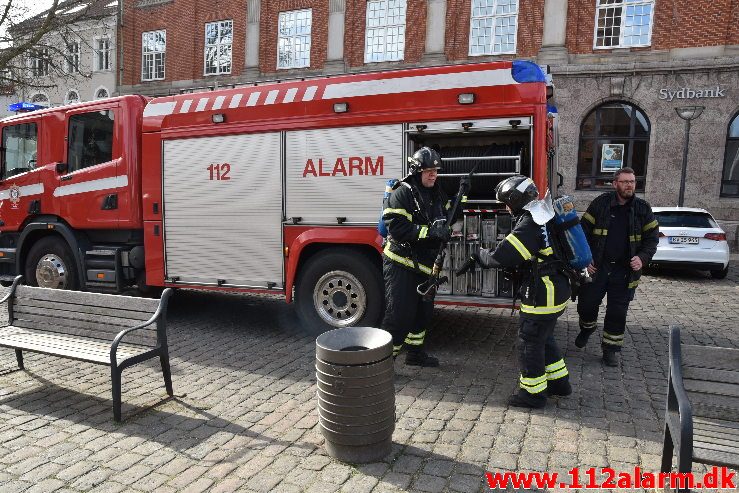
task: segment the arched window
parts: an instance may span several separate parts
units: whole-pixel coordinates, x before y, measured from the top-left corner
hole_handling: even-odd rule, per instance
[[[80,101],[79,95],[77,91],[75,90],[69,90],[67,94],[65,101],[66,104],[76,103]]]
[[[31,97],[31,102],[37,104],[42,105],[49,106],[49,102],[48,98],[45,94],[39,93],[36,94]]]
[[[737,113],[731,121],[727,134],[727,140],[721,188],[721,196],[732,197],[739,197],[739,113]]]
[[[637,182],[637,190],[644,190],[650,133],[650,123],[643,111],[637,107],[626,102],[616,101],[602,104],[594,109],[586,116],[581,124],[577,168],[577,189],[594,189],[609,188],[615,171],[623,167],[632,167],[635,171]]]
[[[109,97],[109,94],[106,88],[100,88],[96,91],[95,95],[95,99],[104,99]]]

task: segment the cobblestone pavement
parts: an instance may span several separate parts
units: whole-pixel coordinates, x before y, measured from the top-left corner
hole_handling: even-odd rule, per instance
[[[328,458],[317,423],[313,339],[301,333],[292,308],[277,297],[178,292],[170,307],[170,336],[175,398],[166,400],[160,369],[152,362],[128,369],[123,376],[124,424],[112,421],[109,372],[108,368],[28,353],[25,371],[17,371],[13,350],[0,349],[0,493],[67,491],[133,492],[266,491],[299,492],[484,491],[483,471],[567,471],[574,467],[609,467],[630,472],[636,466],[658,472],[666,385],[668,324],[683,323],[685,340],[692,343],[739,347],[739,262],[735,260],[728,278],[717,282],[698,272],[661,271],[645,277],[630,311],[622,368],[608,368],[601,365],[598,340],[581,351],[573,343],[578,330],[574,306],[559,320],[557,338],[564,351],[575,391],[572,396],[551,401],[544,410],[528,411],[506,407],[506,398],[515,388],[517,376],[515,341],[517,319],[506,309],[438,308],[427,347],[443,361],[440,369],[418,369],[396,362],[397,417],[393,453],[385,461],[356,467]]]

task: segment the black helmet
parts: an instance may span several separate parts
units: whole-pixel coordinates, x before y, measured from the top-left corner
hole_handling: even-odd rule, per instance
[[[410,174],[420,174],[423,170],[430,169],[440,169],[441,163],[441,158],[438,152],[428,147],[422,147],[414,153],[412,157],[408,158]]]
[[[499,183],[496,189],[496,199],[508,206],[514,214],[520,213],[524,206],[538,198],[538,190],[535,184],[530,178],[521,175],[517,175],[508,178]]]

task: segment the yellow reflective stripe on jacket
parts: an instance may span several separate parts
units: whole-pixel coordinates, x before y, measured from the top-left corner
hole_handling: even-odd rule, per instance
[[[426,225],[420,227],[418,238],[421,239],[423,239],[427,237],[428,233],[428,226],[424,226]]]
[[[629,241],[632,242],[640,242],[642,238],[642,235],[630,235],[629,237]]]
[[[545,369],[547,380],[555,380],[567,376],[569,373],[566,367],[564,360],[560,358],[560,360],[546,366]]]
[[[658,222],[657,220],[653,220],[645,225],[644,227],[643,225],[642,231],[645,232],[658,226]]]
[[[445,209],[447,210],[451,208],[452,205],[451,200],[448,200],[445,205]]]
[[[468,201],[468,197],[465,195],[463,195],[461,201],[462,203],[466,203]]]
[[[586,220],[592,224],[594,225],[595,223],[595,218],[590,214],[586,212],[586,213],[583,214],[582,219]]]
[[[506,240],[520,253],[524,260],[529,260],[532,256],[528,250],[514,234],[511,233],[506,236],[505,240]]]
[[[412,221],[412,217],[411,213],[410,213],[404,209],[398,209],[388,208],[383,210],[383,216],[393,214],[405,216],[408,220]]]
[[[545,256],[548,256],[553,254],[553,250],[552,247],[549,247],[539,250],[539,253]]]
[[[555,290],[554,285],[551,280],[549,276],[545,276],[541,278],[546,288],[546,306],[553,306],[555,302]]]
[[[539,377],[530,378],[524,377],[522,374],[520,377],[520,387],[528,392],[532,394],[539,393],[546,390],[547,386],[546,374]]]
[[[627,286],[628,289],[632,289],[636,288],[639,284],[639,280],[635,280],[635,281],[630,282]]]
[[[601,236],[607,236],[608,232],[608,230],[606,229],[594,229],[593,232],[593,234]]]
[[[412,268],[416,268],[412,259],[401,256],[390,251],[390,242],[388,242],[383,252],[388,258],[398,263]],[[431,274],[432,270],[431,268],[422,264],[418,263],[417,266],[420,271],[425,274]]]
[[[563,303],[559,305],[551,306],[537,306],[537,307],[521,303],[520,307],[520,311],[524,313],[534,314],[538,315],[551,314],[557,313],[565,309],[569,302],[569,299]]]

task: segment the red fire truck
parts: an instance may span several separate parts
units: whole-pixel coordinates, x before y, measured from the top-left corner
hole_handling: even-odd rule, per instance
[[[407,157],[422,145],[436,148],[444,159],[440,181],[450,196],[456,192],[459,177],[477,167],[463,219],[455,225],[446,268],[447,273],[479,246],[493,247],[510,229],[510,218],[494,199],[494,187],[500,180],[517,172],[531,176],[543,191],[553,173],[552,115],[547,108],[547,85],[542,70],[532,62],[508,61],[359,74],[261,84],[151,99],[131,95],[32,112],[0,121],[2,136],[0,190],[0,280],[7,282],[20,273],[29,284],[55,288],[123,292],[131,288],[170,287],[285,294],[309,327],[322,328],[377,323],[384,305],[381,272],[382,238],[376,230],[386,180],[405,176]],[[511,306],[511,286],[496,270],[452,279],[436,296],[441,303]]]

